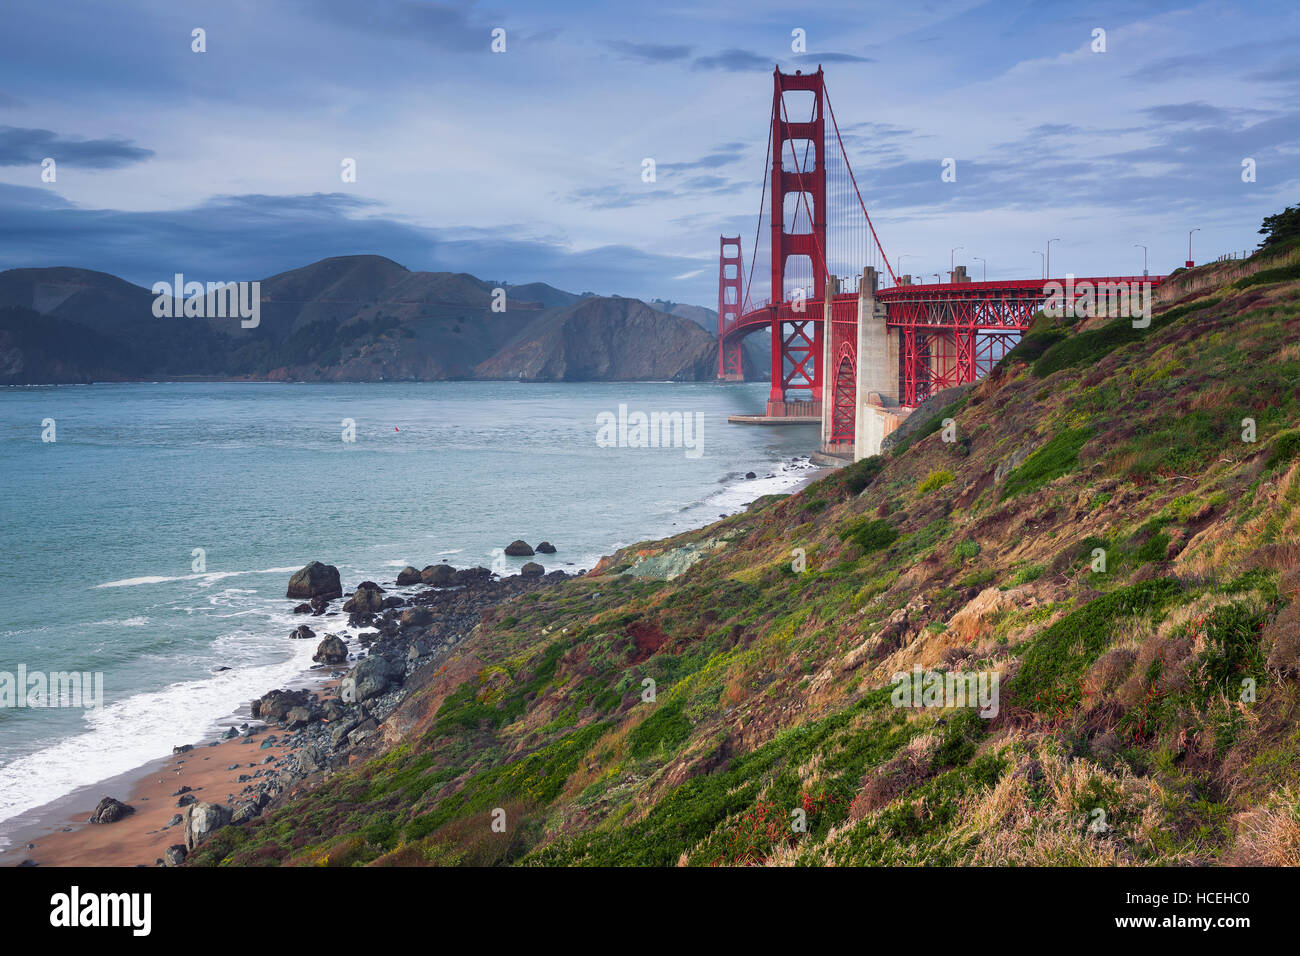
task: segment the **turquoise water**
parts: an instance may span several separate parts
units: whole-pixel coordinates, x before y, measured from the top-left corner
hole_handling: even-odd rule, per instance
[[[96,708],[0,708],[0,820],[134,767],[211,733],[247,700],[302,674],[317,642],[289,640],[292,604],[283,597],[290,573],[312,558],[339,566],[346,591],[365,578],[390,583],[404,564],[492,565],[494,551],[516,538],[552,541],[559,553],[538,558],[548,569],[578,570],[621,545],[701,525],[765,493],[787,489],[802,478],[816,428],[728,426],[726,415],[761,411],[766,384],[608,384],[421,383],[306,385],[224,384],[132,384],[0,389],[0,672],[102,672],[105,704]],[[633,412],[699,412],[703,425],[701,449],[597,446],[598,415],[617,414],[620,403]],[[355,420],[356,442],[342,441],[343,419]],[[54,419],[54,442],[42,442],[45,419]],[[205,568],[194,570],[196,548],[205,549]],[[504,559],[508,574],[528,559]]]

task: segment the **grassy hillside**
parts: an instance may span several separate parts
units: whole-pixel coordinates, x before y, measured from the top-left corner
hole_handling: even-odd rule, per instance
[[[385,745],[250,825],[221,831],[193,857],[197,863],[390,864],[1300,864],[1300,280],[1289,274],[1202,287],[1172,284],[1149,329],[1101,317],[1058,328],[1044,319],[1000,367],[888,453],[841,470],[793,496],[771,498],[704,530],[623,550],[591,574],[496,609],[452,657],[411,680],[409,697],[385,725]],[[891,676],[914,668],[1000,674],[1000,705],[994,718],[968,708],[894,707]]]

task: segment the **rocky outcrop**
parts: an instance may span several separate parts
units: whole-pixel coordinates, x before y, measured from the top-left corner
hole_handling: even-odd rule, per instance
[[[546,572],[543,566],[534,562],[526,562],[521,569],[520,574],[525,577],[540,577]]]
[[[552,554],[556,553],[556,548],[548,541],[543,541],[538,544],[535,550],[540,554]]]
[[[373,613],[382,609],[384,604],[384,589],[374,582],[370,581],[361,582],[351,597],[343,606],[344,611],[350,613]]]
[[[286,596],[295,599],[307,599],[322,598],[327,600],[343,596],[339,571],[335,566],[326,565],[316,561],[311,561],[291,577]]]
[[[396,583],[399,586],[408,586],[421,583],[421,572],[412,566],[406,566],[401,570],[397,576]]]
[[[201,802],[186,807],[183,816],[183,824],[185,836],[185,847],[190,853],[217,830],[231,823],[232,813],[229,807],[220,804]]]
[[[348,653],[346,644],[336,635],[329,635],[319,644],[313,657],[314,661],[327,664],[337,664],[344,663],[347,659]]]
[[[111,797],[104,797],[97,805],[89,820],[90,823],[99,824],[107,824],[116,822],[135,812],[135,808]]]
[[[534,556],[534,551],[532,547],[522,540],[518,539],[507,545],[503,552],[508,556]]]
[[[251,715],[268,723],[281,721],[293,707],[308,706],[311,700],[311,694],[305,690],[288,691],[284,690],[273,690],[251,703]]]
[[[346,703],[360,703],[380,695],[386,691],[394,679],[399,679],[404,672],[404,667],[398,664],[394,664],[381,655],[372,655],[362,660],[344,677],[339,686],[339,698]]]
[[[455,569],[446,564],[426,566],[420,573],[420,581],[426,585],[437,586],[445,586],[451,584],[455,575]]]

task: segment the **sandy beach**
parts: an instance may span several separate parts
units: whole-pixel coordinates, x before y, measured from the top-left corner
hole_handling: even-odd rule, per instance
[[[112,779],[88,787],[21,816],[10,834],[13,844],[0,853],[0,866],[22,866],[26,860],[41,866],[123,866],[156,865],[169,845],[185,843],[184,827],[168,823],[181,812],[179,790],[185,786],[198,801],[232,804],[248,783],[237,778],[271,766],[292,751],[285,743],[290,735],[249,718],[252,735],[197,744],[190,750],[159,760]],[[135,808],[135,812],[112,824],[94,824],[86,822],[103,796],[112,796]],[[317,699],[334,695],[335,680],[318,688]],[[263,748],[265,741],[274,735],[276,742]]]

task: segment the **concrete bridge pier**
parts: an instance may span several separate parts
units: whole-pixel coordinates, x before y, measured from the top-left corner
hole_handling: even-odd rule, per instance
[[[901,349],[898,334],[887,327],[887,304],[878,300],[879,275],[875,267],[866,267],[859,283],[857,360],[858,364],[855,432],[854,441],[854,461],[879,454],[884,438],[895,430],[911,411],[900,406],[899,386]]]

